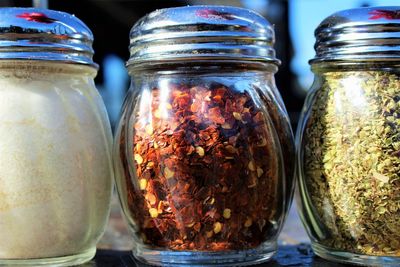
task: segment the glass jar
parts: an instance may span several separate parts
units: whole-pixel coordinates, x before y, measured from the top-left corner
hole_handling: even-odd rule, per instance
[[[131,31],[131,57],[127,64],[132,80],[131,87],[126,98],[115,140],[115,165],[118,189],[123,209],[134,235],[135,245],[133,253],[141,261],[156,265],[183,265],[226,264],[230,266],[254,264],[268,260],[276,251],[276,240],[291,201],[293,184],[294,144],[289,119],[274,81],[274,76],[279,62],[275,57],[273,48],[274,34],[271,25],[259,15],[245,9],[213,6],[194,6],[159,10],[149,14],[138,22]]]
[[[76,17],[60,12],[27,8],[2,8],[0,12],[0,133],[0,234],[0,265],[65,266],[75,265],[88,261],[95,255],[97,242],[104,230],[108,215],[113,175],[111,156],[112,137],[106,112],[100,96],[95,88],[93,80],[97,72],[97,67],[92,60],[92,35],[88,28]]]
[[[300,181],[301,215],[316,254],[327,259],[354,264],[371,265],[399,266],[400,262],[400,119],[400,81],[399,62],[400,40],[398,36],[398,27],[400,26],[399,7],[372,7],[341,11],[325,19],[316,30],[316,56],[311,62],[312,69],[315,74],[315,80],[306,100],[297,134],[297,161]]]

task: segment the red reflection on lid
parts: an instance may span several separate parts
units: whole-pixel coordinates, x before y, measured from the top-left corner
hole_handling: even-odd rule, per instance
[[[400,10],[374,10],[368,13],[368,14],[372,15],[368,18],[373,20],[380,19],[386,19],[391,20],[396,19],[400,19]]]
[[[25,19],[28,21],[30,21],[42,23],[46,23],[47,24],[53,22],[57,20],[48,17],[43,13],[36,12],[32,12],[30,13],[24,13],[17,15],[17,17]]]
[[[196,16],[197,16],[209,19],[218,19],[233,20],[234,18],[234,16],[232,14],[224,12],[217,11],[212,9],[202,9],[196,11]]]

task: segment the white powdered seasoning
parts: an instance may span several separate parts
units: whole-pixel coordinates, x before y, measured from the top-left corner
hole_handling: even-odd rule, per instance
[[[22,64],[1,63],[0,69],[0,259],[29,259],[48,258],[73,255],[93,249],[104,229],[108,214],[111,193],[112,169],[110,156],[111,140],[111,132],[101,99],[94,87],[92,79],[94,72],[91,68],[72,65],[63,68],[57,64],[40,65],[36,63],[24,68]]]

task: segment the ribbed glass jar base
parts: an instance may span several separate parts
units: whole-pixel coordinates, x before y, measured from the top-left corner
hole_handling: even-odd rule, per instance
[[[55,267],[74,266],[82,264],[87,262],[91,260],[95,256],[96,252],[96,248],[94,247],[79,254],[67,256],[57,257],[52,258],[30,259],[22,259],[24,260],[16,259],[0,259],[0,266],[48,266]]]
[[[137,244],[133,251],[135,258],[144,263],[159,266],[206,266],[247,266],[262,263],[270,260],[277,250],[277,246],[276,241],[272,243],[266,243],[256,249],[240,251],[209,252],[191,251],[173,251],[150,249],[147,247]]]
[[[332,261],[348,264],[363,266],[400,266],[400,257],[392,256],[375,256],[359,254],[337,250],[334,250],[320,244],[312,242],[312,247],[316,255],[327,260]]]

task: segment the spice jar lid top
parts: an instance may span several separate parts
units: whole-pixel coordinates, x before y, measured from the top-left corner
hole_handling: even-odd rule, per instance
[[[162,9],[152,12],[141,19],[134,25],[130,33],[130,58],[127,65],[149,62],[170,62],[182,60],[224,60],[261,61],[277,64],[281,63],[275,56],[274,44],[275,38],[273,27],[265,18],[254,12],[243,8],[220,6],[186,6],[182,7]]]
[[[316,54],[315,58],[310,61],[310,64],[327,61],[355,61],[359,62],[374,61],[398,61],[400,58],[400,6],[386,6],[382,7],[368,7],[344,10],[333,14],[325,19],[317,28],[315,32],[316,42],[315,46]]]
[[[0,8],[0,59],[60,61],[67,63],[75,63],[89,65],[97,68],[98,66],[92,60],[94,52],[92,48],[93,36],[88,27],[80,20],[74,16],[67,13],[45,9],[29,8]]]

